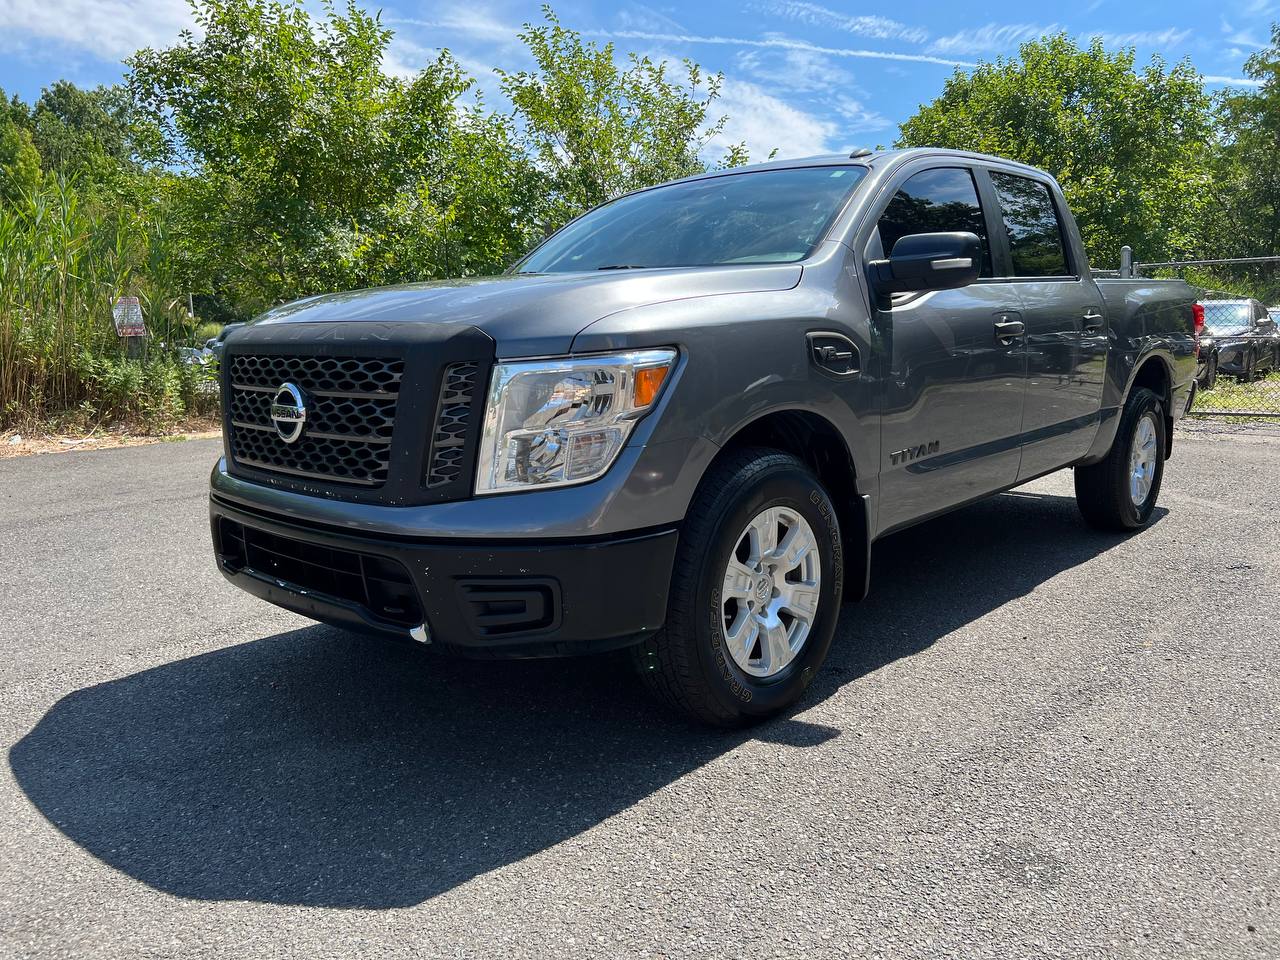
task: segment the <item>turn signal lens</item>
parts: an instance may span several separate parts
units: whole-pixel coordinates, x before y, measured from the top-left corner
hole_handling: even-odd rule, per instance
[[[656,399],[670,367],[669,362],[661,365],[644,368],[635,371],[634,403],[637,408],[647,407]]]

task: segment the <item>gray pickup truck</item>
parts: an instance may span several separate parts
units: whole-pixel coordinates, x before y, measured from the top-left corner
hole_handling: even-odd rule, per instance
[[[661,697],[700,720],[729,727],[773,715],[797,701],[826,658],[843,601],[861,600],[870,585],[870,547],[875,538],[1069,466],[1084,519],[1102,529],[1134,530],[1153,514],[1174,424],[1192,402],[1198,335],[1193,291],[1179,281],[1095,280],[1059,186],[1044,172],[989,156],[923,149],[788,161],[715,172],[629,194],[589,211],[546,240],[504,276],[323,295],[278,307],[227,338],[222,372],[226,454],[212,471],[211,520],[217,563],[234,585],[305,616],[477,657],[554,656],[629,647],[641,674]]]

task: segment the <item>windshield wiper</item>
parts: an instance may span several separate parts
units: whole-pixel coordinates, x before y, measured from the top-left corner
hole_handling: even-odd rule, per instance
[[[646,265],[632,264],[611,264],[597,267],[596,270],[616,270],[639,269],[645,269]]]

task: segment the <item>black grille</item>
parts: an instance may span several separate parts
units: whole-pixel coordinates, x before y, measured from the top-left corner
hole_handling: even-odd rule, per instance
[[[399,562],[383,557],[330,548],[273,534],[221,517],[218,522],[219,548],[223,562],[235,570],[255,572],[322,596],[336,599],[365,609],[373,619],[405,627],[415,626],[423,622],[421,605],[409,574]]]
[[[472,362],[452,364],[446,370],[441,389],[436,423],[432,438],[431,449],[425,483],[428,488],[442,487],[456,482],[460,479],[466,460],[467,442],[474,391],[480,364]]]
[[[404,364],[399,359],[279,355],[233,355],[229,364],[229,435],[231,455],[239,463],[260,469],[371,487],[381,486],[387,479],[391,450],[390,446]],[[289,444],[278,435],[269,410],[280,385],[291,381],[307,395],[307,421],[302,437]]]

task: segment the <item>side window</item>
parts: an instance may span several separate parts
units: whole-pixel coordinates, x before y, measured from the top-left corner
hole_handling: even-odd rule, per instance
[[[909,178],[898,191],[879,220],[878,227],[885,255],[889,255],[898,239],[908,235],[937,232],[972,232],[980,238],[982,250],[982,277],[992,276],[991,259],[985,222],[972,172],[964,168],[939,168],[921,172]]]
[[[1069,275],[1062,228],[1048,186],[1040,182],[1019,176],[992,171],[990,177],[1000,202],[1002,216],[1009,242],[1014,277],[1045,277]]]

